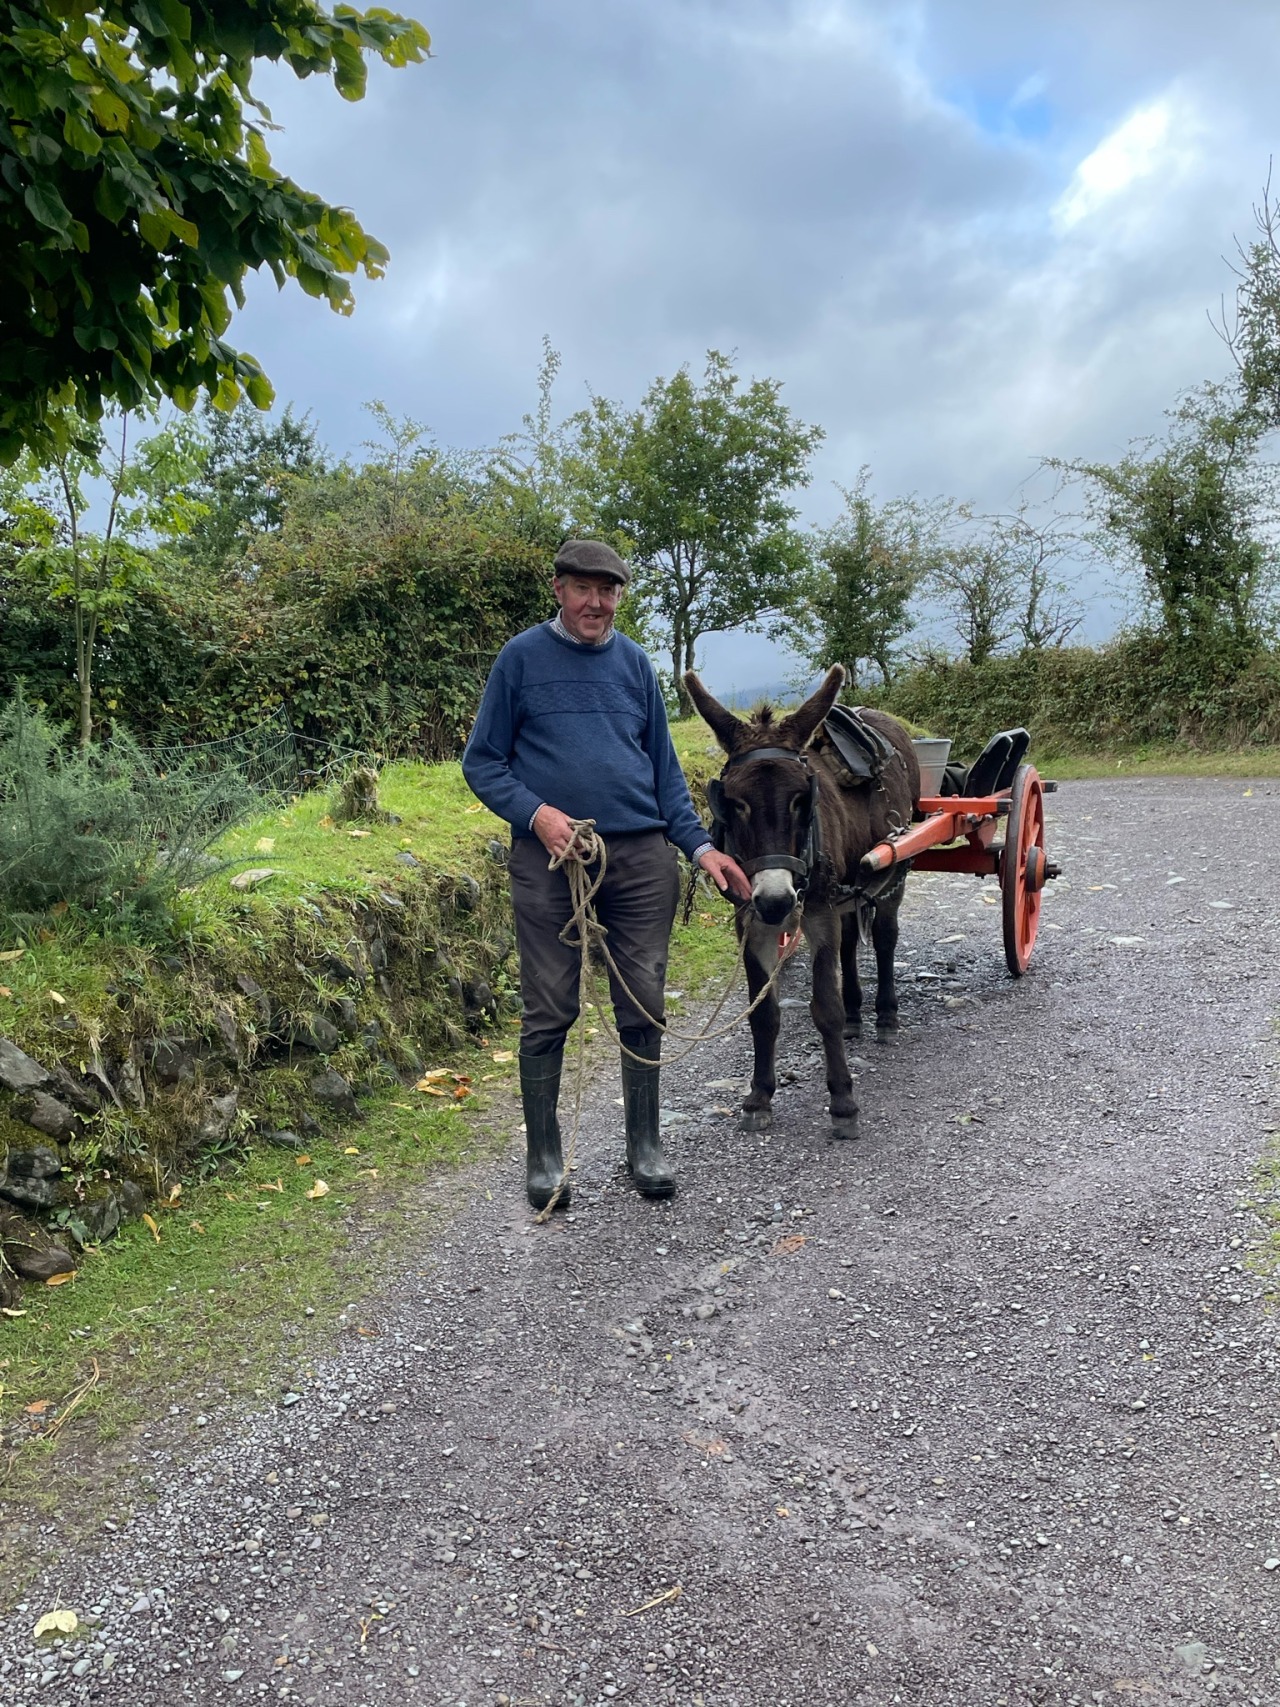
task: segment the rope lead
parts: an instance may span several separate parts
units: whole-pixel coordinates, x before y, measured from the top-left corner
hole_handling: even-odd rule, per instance
[[[550,856],[548,870],[564,869],[570,888],[572,916],[560,933],[560,941],[580,951],[578,1068],[576,1077],[573,1125],[567,1144],[561,1178],[546,1206],[535,1215],[535,1225],[548,1221],[569,1179],[575,1161],[586,1075],[586,1029],[584,1019],[590,996],[597,995],[592,978],[591,949],[595,944],[622,990],[648,1024],[688,1046],[664,1064],[669,1065],[685,1060],[699,1044],[726,1036],[744,1022],[775,989],[784,964],[799,937],[799,924],[779,957],[763,988],[743,1011],[718,1029],[712,1029],[738,982],[737,970],[713,1009],[703,1030],[695,1034],[683,1033],[648,1012],[630,989],[607,944],[608,929],[598,920],[593,903],[607,872],[608,850],[592,819],[571,820],[574,837],[562,854]],[[595,1001],[603,1031],[624,1055],[647,1066],[653,1062],[629,1049],[605,1016],[605,1004]],[[598,861],[598,869],[594,878],[587,868]]]

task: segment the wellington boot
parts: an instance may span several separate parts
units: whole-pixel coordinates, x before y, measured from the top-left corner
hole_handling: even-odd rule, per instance
[[[545,1209],[560,1182],[563,1172],[561,1139],[557,1116],[557,1106],[563,1059],[563,1049],[551,1054],[519,1057],[521,1091],[526,1131],[527,1170],[527,1194],[530,1205],[537,1210]],[[570,1202],[570,1187],[567,1181],[556,1202],[556,1208],[566,1209]]]
[[[674,1173],[663,1150],[659,1130],[659,1062],[637,1062],[624,1054],[622,1058],[622,1078],[628,1166],[637,1190],[646,1197],[663,1198],[673,1195],[676,1188]]]

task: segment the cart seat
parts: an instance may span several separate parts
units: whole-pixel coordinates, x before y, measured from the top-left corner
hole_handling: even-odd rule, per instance
[[[990,739],[979,756],[965,773],[958,766],[948,766],[942,793],[977,798],[993,795],[1011,787],[1017,770],[1024,758],[1030,742],[1030,734],[1025,728],[1017,727],[997,734]]]

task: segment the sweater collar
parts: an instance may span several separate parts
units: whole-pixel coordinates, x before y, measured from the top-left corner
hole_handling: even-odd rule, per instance
[[[585,642],[570,633],[563,623],[561,614],[558,610],[548,624],[551,632],[558,640],[586,653],[598,653],[607,649],[613,643],[616,631],[612,626],[603,640],[598,643]]]

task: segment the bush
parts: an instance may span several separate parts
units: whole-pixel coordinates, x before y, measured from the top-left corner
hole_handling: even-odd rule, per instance
[[[1154,634],[1129,635],[1099,649],[1077,648],[1034,651],[990,659],[979,666],[935,660],[908,673],[874,697],[876,703],[911,722],[952,737],[959,753],[976,753],[994,731],[1021,724],[1031,729],[1042,752],[1129,748],[1145,744],[1211,748],[1280,742],[1280,653],[1261,647],[1243,652],[1194,650]]]
[[[119,732],[109,744],[84,751],[63,749],[58,729],[19,694],[0,710],[0,923],[21,927],[56,906],[133,923],[161,920],[172,897],[225,865],[208,853],[211,842],[257,803],[257,796],[238,771],[229,768],[210,778],[186,764],[164,771],[127,735]]]

